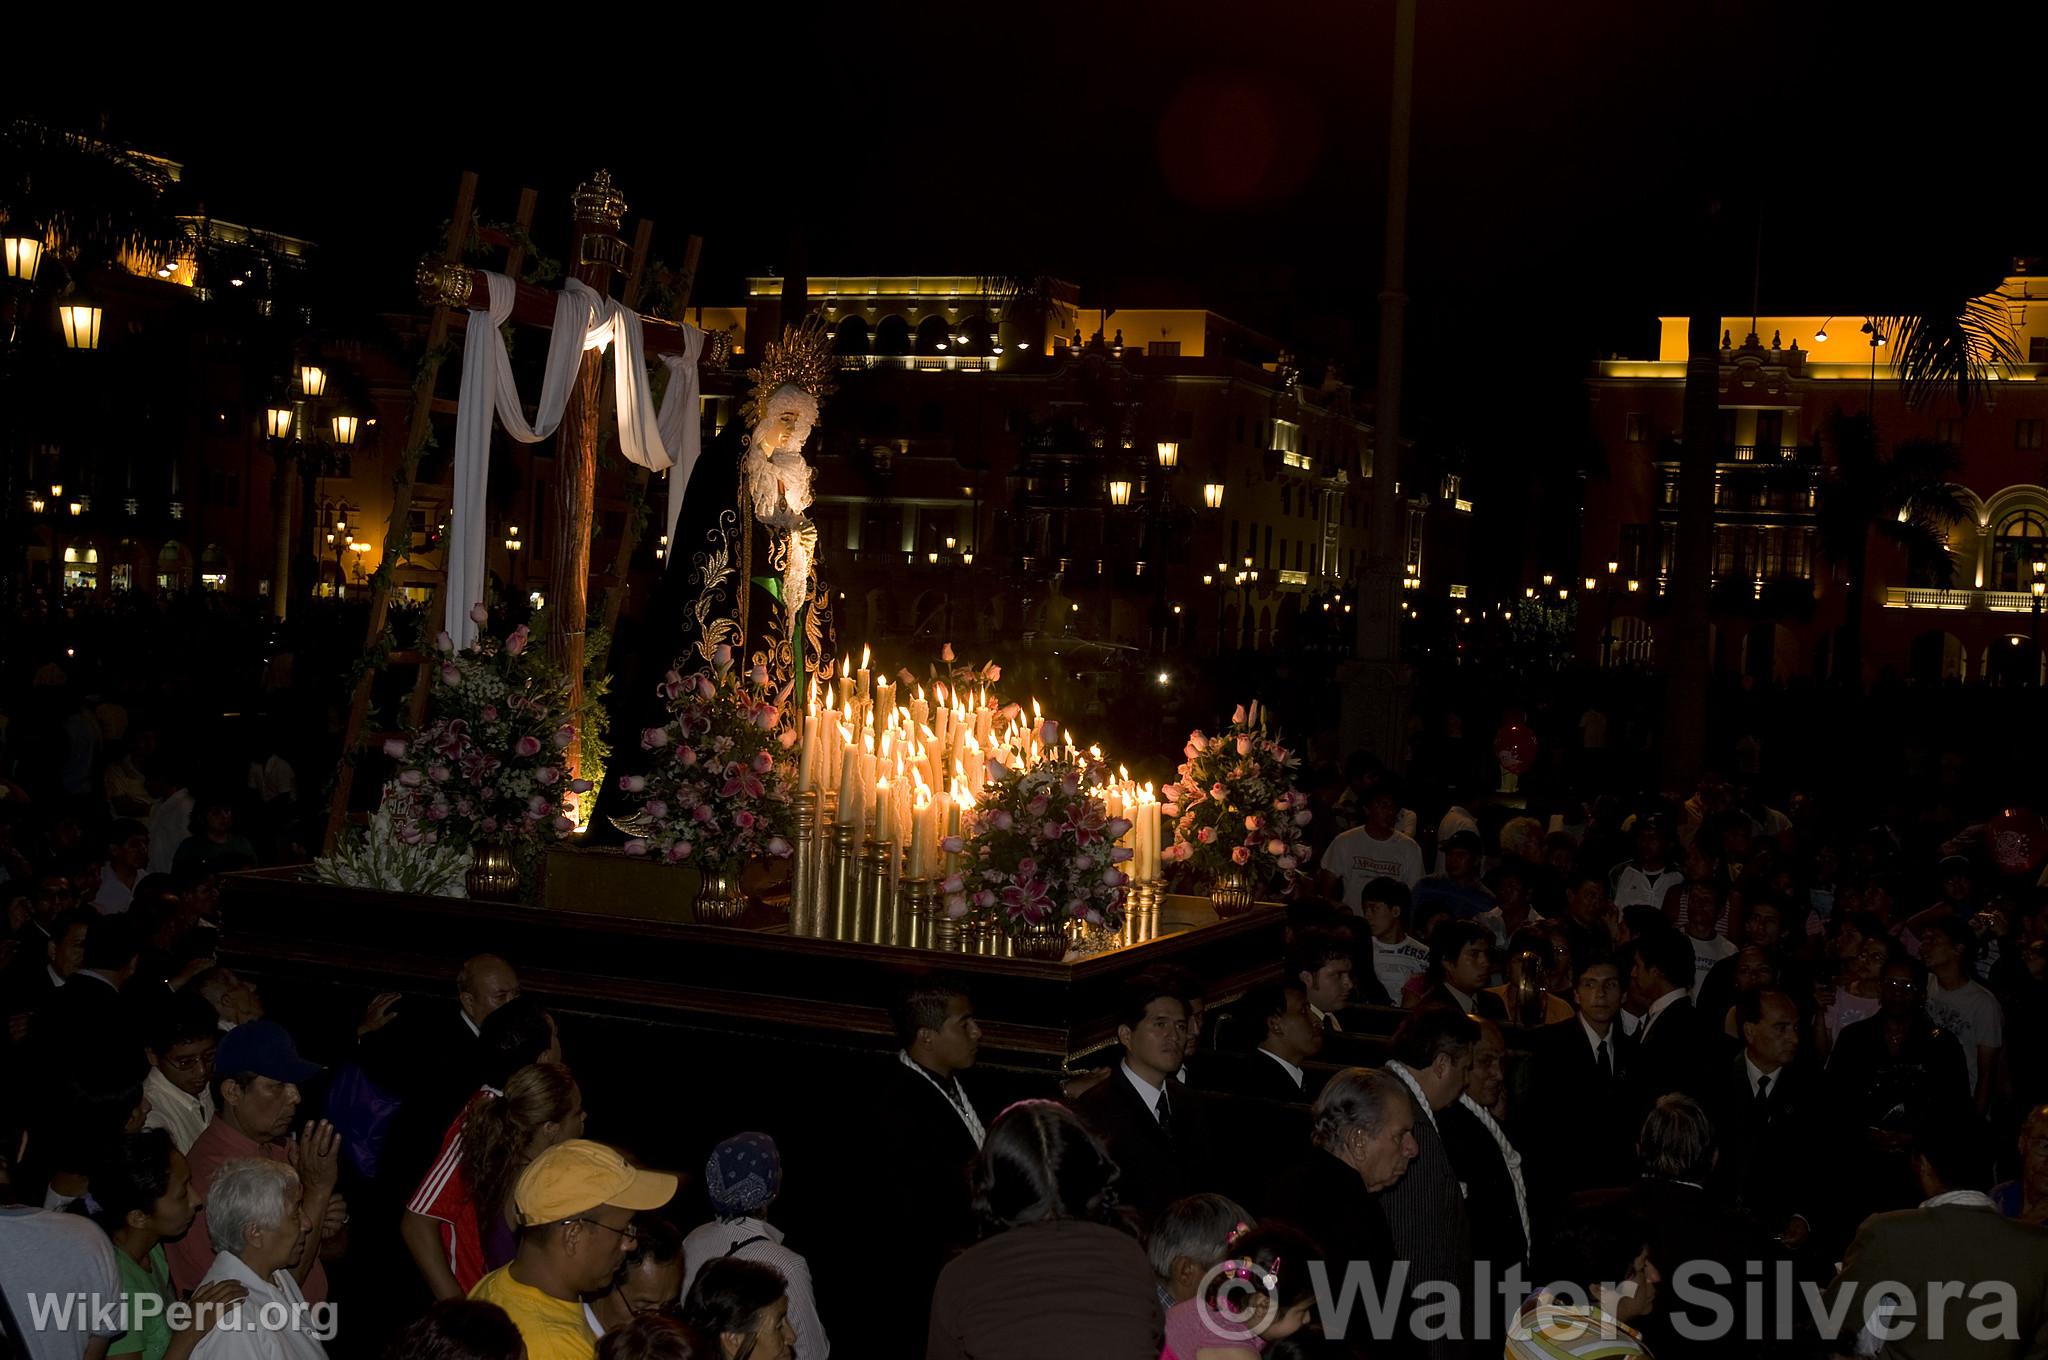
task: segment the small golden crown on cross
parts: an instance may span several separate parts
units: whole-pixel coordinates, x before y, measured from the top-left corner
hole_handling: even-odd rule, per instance
[[[579,185],[572,196],[572,204],[576,221],[599,223],[616,229],[628,207],[622,193],[614,184],[608,170],[599,168],[591,179]]]

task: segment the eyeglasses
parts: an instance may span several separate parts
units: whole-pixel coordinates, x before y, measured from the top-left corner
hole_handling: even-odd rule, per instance
[[[630,1224],[622,1228],[616,1228],[590,1217],[580,1216],[562,1220],[566,1223],[584,1223],[620,1235],[629,1246],[637,1243],[641,1233],[636,1226]]]

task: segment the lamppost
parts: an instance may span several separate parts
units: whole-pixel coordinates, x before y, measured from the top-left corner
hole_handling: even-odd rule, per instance
[[[2032,577],[2030,584],[2032,599],[2032,638],[2038,650],[2040,638],[2040,626],[2044,597],[2048,595],[2048,561],[2036,560],[2032,562]]]

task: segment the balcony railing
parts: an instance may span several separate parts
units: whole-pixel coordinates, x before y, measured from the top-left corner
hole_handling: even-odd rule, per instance
[[[1907,587],[1886,587],[1883,607],[1961,612],[2032,613],[2036,600],[2030,592],[1968,589],[1950,589]]]

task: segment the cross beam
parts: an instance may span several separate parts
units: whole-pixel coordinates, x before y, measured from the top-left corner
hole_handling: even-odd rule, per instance
[[[451,324],[466,329],[469,310],[489,310],[489,291],[485,272],[431,257],[421,261],[415,276],[424,304],[454,308]],[[518,282],[510,320],[513,324],[542,329],[552,328],[557,296],[553,290]],[[684,352],[683,325],[645,314],[641,317],[646,353],[651,356]],[[698,364],[703,370],[723,367],[731,352],[729,336],[724,332],[708,333]]]

